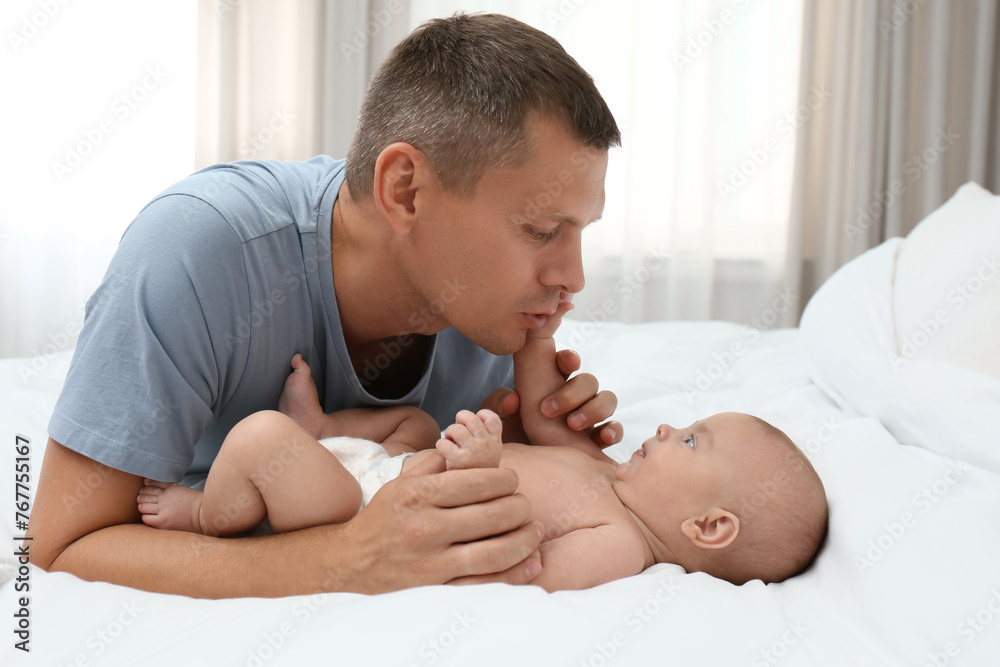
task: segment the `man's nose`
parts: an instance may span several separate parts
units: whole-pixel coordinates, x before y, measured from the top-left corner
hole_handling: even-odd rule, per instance
[[[554,287],[560,290],[574,294],[582,291],[585,285],[582,257],[582,244],[579,232],[566,240],[559,249],[558,253],[549,258],[549,264],[543,269],[540,279],[544,285]]]

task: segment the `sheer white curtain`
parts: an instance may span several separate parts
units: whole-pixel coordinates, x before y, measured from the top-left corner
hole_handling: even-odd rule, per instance
[[[1000,1],[984,0],[912,2],[808,0],[806,7],[801,90],[818,87],[830,90],[833,100],[803,130],[797,153],[788,256],[788,281],[807,297],[842,264],[889,237],[906,235],[919,221],[949,198],[960,185],[972,179],[994,192],[1000,192]]]
[[[572,316],[594,322],[672,319],[724,319],[767,326],[778,323],[777,313],[789,311],[782,273],[796,129],[802,121],[797,95],[802,3],[795,0],[745,2],[741,0],[597,1],[549,0],[545,2],[413,0],[410,9],[411,25],[458,10],[499,12],[511,15],[555,36],[594,78],[622,128],[623,148],[612,150],[606,184],[607,202],[603,219],[584,233],[584,257],[587,285]]]
[[[409,33],[408,4],[400,0],[363,0],[348,2],[333,0],[255,0],[247,3],[228,0],[199,0],[199,52],[197,165],[202,166],[232,160],[261,159],[304,160],[322,153],[337,157],[345,157],[368,80],[394,45]]]
[[[6,26],[0,56],[0,81],[4,95],[0,114],[0,357],[23,356],[32,358],[23,371],[26,378],[43,369],[56,352],[73,348],[82,322],[85,302],[99,283],[124,229],[146,202],[171,183],[194,171],[194,100],[196,8],[193,0],[164,3],[137,3],[130,0],[103,0],[87,3],[41,3],[31,0],[8,0],[0,7],[0,24]]]

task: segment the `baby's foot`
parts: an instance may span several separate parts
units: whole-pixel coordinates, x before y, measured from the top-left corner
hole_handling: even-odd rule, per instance
[[[292,359],[291,364],[293,371],[286,380],[283,390],[279,398],[279,411],[289,416],[300,426],[316,439],[320,438],[324,413],[320,404],[317,390],[308,365],[302,358],[300,354],[296,354]]]
[[[559,327],[564,316],[568,311],[574,308],[572,301],[572,294],[565,292],[560,292],[560,300],[555,313],[548,317],[545,324],[540,329],[528,329],[527,334],[527,338],[551,338]]]
[[[462,469],[498,466],[502,453],[502,424],[495,412],[484,409],[476,413],[465,410],[459,412],[456,416],[456,422],[446,429],[443,437],[437,441],[436,448],[446,459],[447,469]]]
[[[202,492],[176,483],[165,483],[145,478],[145,485],[140,491],[137,497],[138,508],[142,515],[143,522],[153,528],[176,530],[199,533],[203,533],[200,520],[200,512],[202,501]]]

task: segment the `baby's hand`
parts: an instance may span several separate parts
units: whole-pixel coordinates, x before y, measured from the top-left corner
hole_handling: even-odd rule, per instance
[[[460,469],[498,467],[502,453],[502,424],[495,412],[484,409],[476,413],[465,410],[459,412],[456,416],[456,422],[446,429],[442,438],[437,441],[436,450],[443,455],[446,461],[447,469]]]

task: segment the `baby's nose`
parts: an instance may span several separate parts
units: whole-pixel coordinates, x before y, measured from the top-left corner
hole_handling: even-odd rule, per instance
[[[665,441],[668,439],[672,429],[669,425],[665,424],[661,424],[657,429],[656,434],[657,439],[661,441]]]

